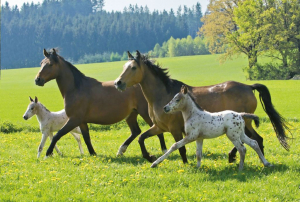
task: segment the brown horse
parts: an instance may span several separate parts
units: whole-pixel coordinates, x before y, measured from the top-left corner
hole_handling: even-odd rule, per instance
[[[54,146],[59,139],[79,125],[85,142],[91,155],[96,155],[96,153],[92,146],[87,123],[106,124],[113,124],[125,119],[131,131],[131,135],[122,145],[119,150],[118,154],[123,154],[133,139],[139,135],[141,131],[138,125],[137,120],[138,113],[151,127],[152,123],[148,113],[148,106],[146,101],[139,86],[134,86],[125,93],[121,93],[115,89],[113,81],[105,82],[100,82],[95,79],[88,77],[81,73],[78,69],[58,55],[54,48],[49,54],[44,48],[44,58],[41,63],[41,68],[35,79],[36,85],[42,86],[50,80],[55,79],[57,83],[64,100],[65,111],[69,119],[65,125],[61,128],[53,138],[50,146],[47,151],[46,156],[48,156],[52,154]],[[163,151],[166,150],[165,142],[162,133],[159,137],[161,145]]]
[[[139,54],[138,50],[136,59],[128,52],[129,61],[124,65],[122,74],[115,80],[115,87],[123,91],[127,88],[139,83],[148,102],[149,106],[149,113],[154,125],[147,131],[140,136],[139,141],[144,157],[151,162],[157,158],[150,156],[145,147],[144,140],[149,137],[165,132],[171,132],[176,142],[182,139],[185,132],[183,119],[181,113],[167,114],[163,111],[163,107],[173,98],[175,94],[179,92],[181,87],[184,83],[169,78],[168,73],[163,69],[149,60],[147,56]],[[210,112],[216,112],[226,110],[231,110],[239,112],[254,113],[257,106],[257,101],[252,90],[257,90],[260,94],[260,99],[265,111],[268,115],[275,130],[277,137],[284,148],[288,150],[289,146],[286,141],[285,129],[288,129],[284,120],[274,108],[272,104],[270,94],[266,86],[261,84],[247,85],[233,81],[230,81],[211,86],[197,87],[188,86],[189,91],[193,93],[196,98],[196,101],[201,107]],[[250,120],[245,120],[246,127],[245,132],[250,138],[255,139],[258,143],[263,153],[263,138],[259,136],[253,128]],[[181,147],[179,151],[184,163],[187,162],[186,155],[186,151],[185,147]],[[234,161],[237,151],[235,147],[229,154],[229,162]]]

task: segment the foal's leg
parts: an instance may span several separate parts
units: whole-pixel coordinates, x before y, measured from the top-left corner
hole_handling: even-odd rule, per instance
[[[178,142],[174,143],[168,151],[162,156],[155,161],[151,166],[152,168],[155,167],[165,159],[174,151],[193,141],[195,141],[195,138],[190,138],[187,134],[187,136]]]
[[[95,155],[93,156],[97,155],[91,143],[90,135],[89,133],[89,129],[87,123],[83,123],[79,125],[81,131],[85,142],[89,151],[90,155]]]
[[[47,139],[49,132],[47,131],[42,131],[42,138],[40,144],[38,148],[38,151],[37,158],[39,158],[42,151],[45,143]]]
[[[203,143],[203,139],[197,139],[196,142],[197,148],[196,152],[197,160],[197,166],[199,169],[201,165],[202,151]]]
[[[62,156],[62,153],[58,148],[56,144],[55,147],[54,147],[58,154]],[[49,136],[50,141],[52,141],[53,137],[52,131],[51,133],[50,131]]]
[[[244,134],[241,135],[241,140],[247,144],[248,145],[255,150],[263,164],[267,167],[272,166],[265,158],[256,140],[253,140],[249,138]]]
[[[76,127],[81,123],[81,120],[74,118],[69,118],[69,119],[65,125],[59,130],[53,138],[51,143],[46,153],[46,156],[49,156],[53,154],[53,149],[57,141],[63,136],[72,130]]]
[[[245,156],[246,152],[246,148],[242,143],[240,139],[240,135],[236,133],[235,133],[232,135],[233,132],[229,132],[226,134],[227,136],[231,141],[237,149],[239,151],[240,155],[240,159],[239,170],[241,171],[243,169],[244,165]]]
[[[134,111],[136,110],[132,111],[130,115],[126,118],[126,121],[131,131],[131,135],[130,136],[120,147],[118,151],[117,156],[122,155],[126,152],[127,148],[132,141],[141,133],[141,130],[137,122],[137,117],[138,115],[136,111]]]
[[[143,157],[147,159],[150,162],[152,162],[156,160],[156,157],[152,155],[150,156],[147,150],[146,151],[145,143],[145,139],[146,139],[152,136],[162,133],[163,131],[158,127],[154,124],[152,127],[145,132],[139,137],[139,141],[138,141],[140,145],[142,151]]]
[[[79,147],[80,153],[82,156],[84,154],[83,149],[81,143],[80,135],[74,132],[70,132],[74,137],[75,138],[77,142]]]

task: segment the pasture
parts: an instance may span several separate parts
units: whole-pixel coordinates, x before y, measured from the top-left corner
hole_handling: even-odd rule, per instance
[[[264,120],[257,132],[264,138],[266,160],[273,164],[274,168],[264,168],[253,150],[247,147],[244,172],[238,172],[239,157],[236,163],[228,164],[227,153],[234,147],[226,137],[204,141],[202,165],[199,170],[196,166],[196,144],[192,143],[187,145],[188,164],[183,164],[177,150],[155,169],[150,169],[151,164],[142,158],[137,138],[128,148],[124,156],[116,157],[117,150],[122,143],[129,136],[130,130],[124,123],[111,126],[109,130],[99,127],[99,131],[91,131],[91,137],[92,143],[98,155],[94,157],[88,155],[87,148],[82,140],[85,154],[81,156],[76,142],[71,135],[67,135],[58,142],[58,146],[64,155],[60,157],[55,151],[53,158],[44,160],[45,151],[50,143],[48,139],[40,159],[36,159],[37,149],[41,136],[40,132],[23,131],[15,133],[0,133],[0,201],[174,201],[286,201],[300,201],[300,144],[299,140],[300,98],[300,81],[246,81],[242,69],[247,63],[246,59],[240,58],[228,61],[222,65],[218,63],[217,55],[207,55],[157,59],[163,67],[169,67],[171,77],[182,81],[190,85],[209,85],[229,80],[234,80],[249,84],[260,83],[264,84],[269,88],[274,106],[282,115],[290,120],[293,130],[294,139],[291,143],[291,151],[287,152],[281,147],[269,122]],[[26,121],[21,118],[29,102],[28,96],[37,96],[42,103],[51,111],[57,111],[63,109],[63,101],[55,81],[51,81],[43,87],[39,87],[34,84],[34,78],[40,68],[33,68],[6,70],[2,70],[0,84],[0,128],[4,120],[22,128],[31,127],[38,128],[36,117]],[[125,61],[109,63],[76,65],[85,75],[93,77],[101,81],[113,80],[118,77]],[[159,158],[162,154],[157,136],[146,140],[146,145],[150,153]],[[168,148],[175,142],[169,133],[165,133],[166,144]],[[266,117],[259,102],[256,113],[261,119]],[[148,126],[142,126],[142,131],[148,130]]]

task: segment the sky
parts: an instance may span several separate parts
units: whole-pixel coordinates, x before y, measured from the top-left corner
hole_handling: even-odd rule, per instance
[[[123,11],[124,6],[128,7],[129,4],[135,5],[136,4],[139,6],[143,6],[143,7],[147,5],[150,11],[157,10],[161,11],[165,9],[165,10],[170,11],[171,8],[176,12],[179,6],[181,5],[185,5],[188,7],[190,7],[198,2],[201,4],[202,10],[202,14],[204,14],[206,10],[206,8],[209,2],[209,0],[183,0],[185,1],[179,0],[127,0],[105,0],[105,3],[104,10],[109,11]],[[3,4],[7,1],[8,1],[10,6],[14,5],[18,5],[20,9],[22,5],[24,2],[30,2],[28,3],[35,2],[33,3],[43,2],[43,0],[3,0],[0,2]]]

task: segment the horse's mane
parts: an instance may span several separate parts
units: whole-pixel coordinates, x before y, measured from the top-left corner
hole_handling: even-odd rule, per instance
[[[65,62],[67,66],[71,71],[73,75],[74,79],[75,88],[78,89],[80,86],[82,82],[86,77],[86,76],[73,65],[69,62],[67,61],[61,56],[56,53],[58,53],[58,49],[52,49],[50,52],[50,58],[53,59],[54,62],[58,63],[58,59],[60,59],[64,62]]]
[[[197,103],[195,100],[195,99],[194,95],[190,92],[187,92],[188,95],[196,106],[200,111],[204,111]]]
[[[167,74],[169,73],[167,68],[163,68],[158,64],[159,63],[155,64],[155,60],[150,60],[148,55],[141,54],[141,56],[140,58],[143,63],[149,67],[150,71],[162,81],[166,88],[168,93],[169,93],[171,88],[174,81],[175,80],[170,79],[170,76]],[[139,60],[135,59],[132,59],[138,62],[136,63],[139,63]]]
[[[38,102],[42,108],[43,108],[47,111],[50,112],[42,103]]]

